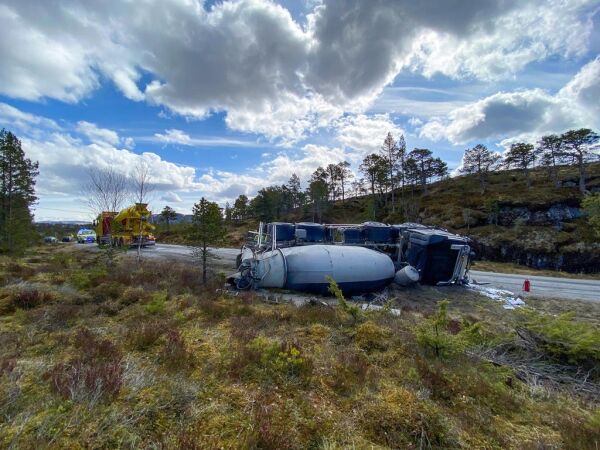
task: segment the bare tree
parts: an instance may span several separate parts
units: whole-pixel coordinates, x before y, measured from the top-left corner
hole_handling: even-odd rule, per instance
[[[145,160],[141,159],[140,160],[134,169],[132,177],[132,196],[136,204],[147,204],[149,201],[149,197],[154,189],[154,185],[151,184],[150,168],[148,164]],[[141,250],[143,238],[143,228],[144,218],[140,216],[139,226],[139,230],[137,250],[137,258],[138,264],[141,260]]]
[[[100,221],[100,229],[105,232],[103,212],[116,213],[122,208],[127,198],[130,194],[130,184],[128,178],[123,174],[116,171],[112,168],[88,170],[88,181],[83,187],[83,194],[94,217]],[[112,234],[114,233],[116,224],[111,222],[109,234],[107,232],[108,244],[105,254],[108,266],[112,266],[115,255],[115,252],[112,243]],[[97,236],[97,240],[100,245],[104,236],[100,232]]]
[[[95,217],[104,211],[117,212],[122,208],[125,201],[130,194],[130,188],[127,177],[123,174],[115,171],[112,167],[107,169],[93,170],[88,171],[89,181],[83,186],[83,194],[86,198],[89,207]]]

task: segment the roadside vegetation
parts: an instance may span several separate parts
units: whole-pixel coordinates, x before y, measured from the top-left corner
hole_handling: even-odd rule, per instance
[[[599,306],[592,303],[569,303],[570,314],[563,315],[564,303],[531,300],[529,310],[505,311],[500,304],[463,289],[418,287],[391,292],[384,309],[364,312],[331,285],[339,303],[298,306],[266,303],[251,293],[227,294],[218,275],[212,272],[203,285],[201,268],[170,261],[143,260],[140,264],[124,253],[109,266],[102,252],[74,251],[75,245],[63,249],[37,248],[20,258],[0,259],[0,447],[5,448],[260,448],[264,449],[429,448],[597,449],[600,444]]]

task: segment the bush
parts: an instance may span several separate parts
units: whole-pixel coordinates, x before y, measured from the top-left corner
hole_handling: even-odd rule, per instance
[[[158,320],[146,320],[139,323],[138,321],[130,323],[130,324],[125,337],[126,341],[130,347],[136,350],[142,351],[146,350],[156,343],[161,336],[165,333],[166,327],[165,322]]]
[[[289,342],[281,343],[275,340],[260,336],[253,339],[239,350],[234,360],[233,365],[234,373],[239,371],[248,376],[271,381],[288,381],[296,382],[308,380],[312,372],[312,362],[302,354],[299,348]]]
[[[148,297],[147,291],[142,288],[138,287],[128,287],[121,295],[120,300],[121,304],[128,306],[136,303],[145,301]]]
[[[145,305],[144,309],[150,314],[157,315],[155,314],[160,314],[164,313],[167,299],[168,299],[168,295],[166,291],[160,291],[162,292],[157,292],[153,294],[149,303]]]
[[[367,435],[377,444],[392,448],[447,448],[452,446],[448,436],[448,429],[441,414],[434,405],[427,401],[418,399],[412,392],[401,387],[390,387],[380,393],[365,406],[362,413],[362,423]]]
[[[113,281],[109,281],[100,284],[90,289],[90,293],[95,303],[101,303],[107,301],[113,301],[119,298],[123,292],[125,288],[122,284]]]
[[[416,336],[418,344],[427,350],[432,352],[437,358],[443,358],[453,356],[462,352],[470,345],[481,342],[480,327],[477,323],[465,326],[459,331],[455,321],[450,320],[447,315],[448,300],[438,302],[438,310],[433,316],[423,321],[416,329]]]
[[[107,274],[106,269],[103,267],[96,266],[89,269],[81,270],[77,270],[71,273],[68,279],[69,284],[76,288],[80,290],[84,290],[92,287],[97,286],[106,278]]]
[[[191,352],[188,350],[184,340],[179,331],[172,329],[166,331],[166,340],[165,345],[161,354],[161,359],[166,366],[172,369],[183,369],[193,366],[193,360]]]
[[[576,321],[573,313],[566,313],[556,317],[546,314],[537,313],[530,310],[524,310],[519,312],[524,320],[524,328],[530,332],[538,346],[552,358],[560,361],[579,365],[596,366],[600,365],[600,330],[589,323]]]
[[[355,337],[355,341],[358,346],[366,351],[381,350],[386,350],[389,345],[389,341],[390,331],[383,328],[371,321],[367,321],[359,325]]]
[[[44,285],[36,283],[24,282],[19,283],[19,284],[11,286],[6,289],[5,297],[2,302],[0,312],[7,313],[14,312],[16,308],[27,309],[31,309],[41,305],[46,304],[54,300],[55,296],[54,292],[50,290]]]
[[[124,367],[120,350],[109,340],[99,338],[88,329],[80,329],[74,336],[73,344],[79,353],[69,361],[57,364],[49,373],[50,385],[52,390],[64,398],[79,402],[86,402],[93,406],[101,400],[112,400],[118,395],[123,384]]]
[[[333,373],[328,379],[330,385],[335,392],[342,395],[349,395],[365,386],[365,382],[368,378],[370,367],[367,357],[364,354],[364,352],[354,351],[343,351],[338,354],[337,361],[333,369]]]

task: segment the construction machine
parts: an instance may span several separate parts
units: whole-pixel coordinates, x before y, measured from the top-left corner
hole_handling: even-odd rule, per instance
[[[156,240],[152,232],[155,227],[150,223],[151,213],[148,209],[146,203],[137,203],[118,212],[105,211],[98,215],[96,229],[97,240],[99,245],[110,245],[118,247],[138,246],[141,240],[141,246],[148,246],[155,245]]]

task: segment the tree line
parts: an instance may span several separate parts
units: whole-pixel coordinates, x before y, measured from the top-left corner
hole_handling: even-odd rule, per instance
[[[302,190],[300,178],[294,173],[286,184],[269,186],[260,190],[251,201],[246,195],[240,195],[231,206],[228,202],[224,210],[226,221],[241,221],[251,218],[266,221],[282,219],[293,210],[301,207],[317,221],[321,221],[324,211],[332,204],[338,201],[344,202],[348,197],[369,196],[372,215],[374,219],[387,212],[409,218],[418,210],[418,194],[427,195],[429,183],[448,177],[448,164],[425,148],[418,148],[408,151],[403,135],[396,138],[389,132],[383,141],[379,152],[367,155],[358,166],[358,175],[352,172],[349,162],[345,161],[317,168],[306,182],[306,188]],[[589,162],[599,159],[593,148],[600,138],[594,131],[585,128],[540,137],[536,144],[521,142],[513,143],[503,155],[488,149],[485,145],[479,144],[465,150],[459,174],[473,174],[478,178],[482,193],[485,193],[489,174],[494,171],[518,169],[523,175],[527,188],[531,187],[530,171],[535,167],[545,167],[552,183],[559,187],[558,171],[560,166],[569,165],[577,167],[579,174],[579,188],[582,193],[586,193],[586,169]]]

